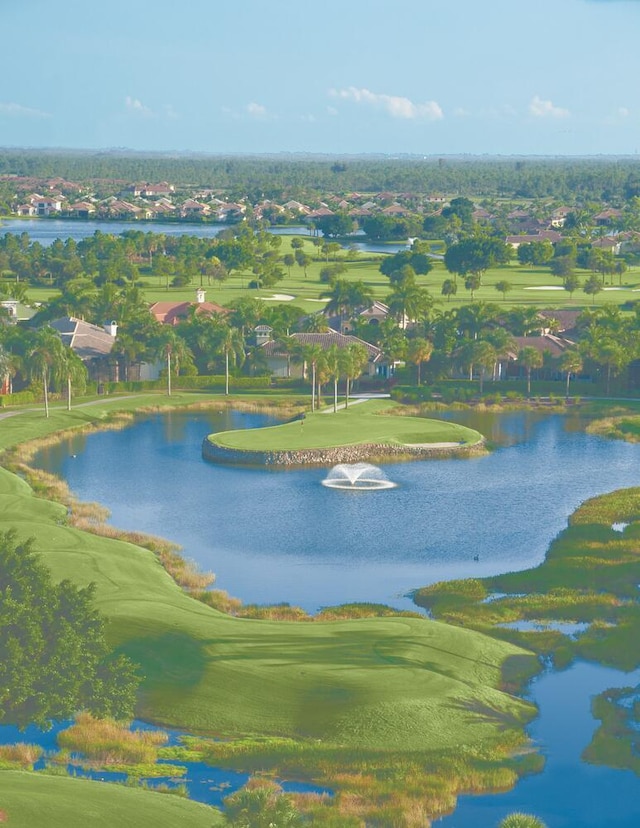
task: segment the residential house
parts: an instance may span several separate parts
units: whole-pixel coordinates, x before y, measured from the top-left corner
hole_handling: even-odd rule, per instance
[[[615,223],[621,218],[623,214],[622,210],[611,208],[606,208],[593,217],[593,222],[595,226],[604,227],[610,226]]]
[[[42,216],[47,216],[55,212],[60,212],[62,209],[63,200],[61,196],[56,195],[46,196],[41,196],[37,194],[33,194],[29,200],[31,204],[36,210],[35,215]]]
[[[91,202],[81,201],[70,205],[69,204],[68,211],[80,218],[87,218],[96,212],[95,206]]]
[[[65,317],[52,321],[50,324],[59,334],[64,344],[70,347],[86,365],[90,379],[98,381],[105,381],[119,378],[117,367],[110,358],[117,334],[118,324],[114,321],[110,322],[101,327],[73,317]]]
[[[381,349],[354,336],[341,334],[335,331],[324,333],[293,333],[289,338],[302,345],[319,345],[324,351],[334,345],[340,348],[346,348],[350,345],[356,343],[362,345],[367,351],[369,357],[368,362],[363,372],[363,376],[371,376],[390,377],[394,372],[396,362],[391,362],[384,357]],[[291,357],[283,349],[281,344],[272,340],[268,340],[262,346],[268,369],[274,377],[286,378],[291,377],[300,378],[306,375],[306,366],[298,363],[292,363]]]
[[[153,303],[150,307],[150,311],[156,320],[162,324],[175,326],[188,318],[193,309],[195,309],[195,313],[212,315],[216,314],[220,314],[224,315],[228,313],[227,309],[215,303],[205,301],[205,291],[199,288],[196,292],[196,302],[190,302],[186,301],[180,302],[175,302],[163,301]]]
[[[207,217],[211,212],[211,208],[207,205],[192,199],[187,199],[180,208],[182,217]]]
[[[506,244],[510,245],[516,251],[520,245],[535,242],[547,240],[553,244],[556,243],[562,239],[562,235],[557,231],[553,230],[543,230],[533,234],[511,235],[507,236],[505,240]]]

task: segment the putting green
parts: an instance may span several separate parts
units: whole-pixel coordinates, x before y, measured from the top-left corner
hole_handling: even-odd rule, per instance
[[[476,431],[454,423],[417,417],[384,415],[397,405],[389,400],[367,400],[339,410],[334,414],[332,408],[306,415],[305,419],[260,429],[235,430],[210,435],[208,439],[212,444],[235,450],[264,452],[273,451],[292,451],[369,444],[386,446],[445,445],[445,447],[474,445],[482,440],[482,436]]]

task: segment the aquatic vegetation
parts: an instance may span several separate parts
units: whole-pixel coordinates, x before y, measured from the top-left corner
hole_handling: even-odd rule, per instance
[[[80,754],[86,759],[93,760],[103,766],[112,765],[137,765],[141,764],[152,765],[158,760],[158,748],[167,743],[168,737],[163,731],[140,730],[131,730],[126,726],[111,719],[98,719],[87,713],[77,714],[75,723],[58,735],[58,743],[61,748]]]

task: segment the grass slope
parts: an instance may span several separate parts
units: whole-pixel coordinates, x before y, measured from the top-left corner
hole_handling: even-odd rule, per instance
[[[178,825],[194,828],[212,828],[225,823],[221,813],[215,809],[171,795],[161,795],[117,785],[16,771],[1,771],[0,776],[0,812],[12,828],[32,828],[45,825],[49,828],[112,828],[117,825],[123,828],[173,828]]]
[[[307,415],[303,425],[298,421],[261,429],[241,430],[219,433],[208,437],[212,443],[229,448],[242,450],[269,451],[312,449],[361,444],[382,444],[399,445],[448,442],[469,445],[479,442],[482,438],[478,432],[454,423],[415,417],[403,417],[384,415],[396,405],[386,400],[370,400],[333,413],[319,412]]]

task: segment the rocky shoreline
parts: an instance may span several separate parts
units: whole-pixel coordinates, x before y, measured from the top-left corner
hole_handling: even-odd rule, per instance
[[[214,444],[206,436],[202,446],[202,455],[205,460],[220,464],[287,467],[316,466],[330,466],[342,463],[375,462],[385,462],[453,457],[475,456],[486,452],[484,439],[474,444],[439,445],[365,444],[339,446],[322,449],[313,449],[260,452],[227,448]]]

